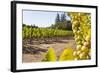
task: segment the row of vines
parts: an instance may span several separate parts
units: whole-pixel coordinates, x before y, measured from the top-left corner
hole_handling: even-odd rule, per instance
[[[24,26],[23,28],[22,35],[23,33],[23,37],[24,39],[35,38],[48,38],[55,37],[59,37],[72,36],[73,34],[73,32],[71,31],[63,30],[55,29],[41,28],[35,28]]]

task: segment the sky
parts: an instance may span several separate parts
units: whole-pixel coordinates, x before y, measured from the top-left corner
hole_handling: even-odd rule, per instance
[[[57,13],[60,15],[64,13],[65,12],[60,12],[46,11],[37,11],[27,10],[23,10],[23,24],[30,25],[34,25],[34,24],[39,27],[48,27],[55,23],[55,19],[57,15]],[[67,15],[67,11],[66,14],[66,19],[70,19]]]

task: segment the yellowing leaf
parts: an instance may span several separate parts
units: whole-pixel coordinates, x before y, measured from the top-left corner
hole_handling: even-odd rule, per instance
[[[48,62],[49,61],[56,61],[56,56],[55,52],[53,48],[49,48],[46,56]]]
[[[74,50],[70,48],[66,49],[65,49],[61,55],[59,59],[59,61],[63,61],[70,60],[74,60],[74,58],[73,54]]]

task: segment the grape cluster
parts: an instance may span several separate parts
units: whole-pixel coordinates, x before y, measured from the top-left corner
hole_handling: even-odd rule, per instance
[[[91,57],[90,53],[91,51],[91,14],[87,13],[73,12],[69,13],[69,14],[71,18],[72,25],[72,29],[74,34],[75,41],[77,45],[76,50],[73,52],[74,60],[84,60],[92,58]]]

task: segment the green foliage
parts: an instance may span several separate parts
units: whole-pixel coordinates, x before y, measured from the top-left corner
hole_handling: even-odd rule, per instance
[[[67,30],[72,30],[72,25],[71,21],[68,21],[67,19],[67,24],[66,22],[65,26]]]
[[[57,29],[43,28],[35,28],[24,26],[22,31],[23,33],[23,39],[36,38],[49,38],[56,37],[60,37],[73,36],[73,32],[72,31],[62,30]]]

